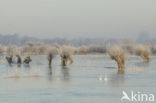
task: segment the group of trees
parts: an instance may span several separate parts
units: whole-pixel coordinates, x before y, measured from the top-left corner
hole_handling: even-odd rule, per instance
[[[51,66],[53,57],[58,54],[61,58],[62,65],[65,66],[69,63],[68,62],[69,60],[71,64],[73,62],[72,57],[73,54],[77,55],[94,54],[108,54],[112,60],[114,60],[117,62],[118,66],[119,69],[123,69],[125,66],[125,56],[129,55],[133,55],[140,56],[143,60],[145,62],[150,62],[150,57],[151,55],[156,53],[156,47],[155,45],[135,44],[134,43],[127,40],[128,41],[119,44],[115,44],[111,43],[106,45],[93,45],[85,46],[85,45],[78,47],[76,47],[68,45],[60,45],[56,43],[50,44],[46,44],[38,42],[38,43],[29,42],[22,46],[18,46],[14,45],[4,46],[0,45],[0,55],[8,55],[12,56],[14,55],[18,56],[25,55],[46,55],[48,56],[49,66]]]
[[[52,38],[44,39],[40,39],[32,37],[21,37],[17,34],[9,35],[11,34],[5,35],[7,34],[3,35],[0,34],[0,54],[9,54],[15,52],[19,52],[22,54],[29,54],[42,55],[46,54],[49,48],[54,47],[60,48],[63,45],[72,45],[73,51],[74,49],[74,54],[93,54],[99,53],[106,54],[107,52],[107,46],[117,44],[115,45],[120,45],[123,50],[127,53],[132,55],[135,54],[136,49],[138,44],[141,43],[142,45],[146,45],[144,43],[148,44],[148,48],[150,49],[151,53],[152,54],[156,54],[156,43],[154,39],[152,39],[146,38],[149,36],[144,36],[140,35],[138,40],[135,41],[129,38],[121,39],[115,39],[97,38],[83,38],[69,39],[71,40],[64,38],[56,38],[50,39]]]
[[[133,43],[127,43],[123,42],[125,43],[115,44],[99,45],[90,45],[88,46],[84,45],[79,47],[69,46],[72,48],[73,54],[81,55],[82,54],[107,54],[108,52],[108,46],[110,47],[112,45],[117,45],[121,47],[124,51],[126,54],[133,55],[142,55],[144,54],[139,54],[140,51],[143,51],[149,54],[155,55],[156,53],[156,46],[154,45],[135,44]],[[0,52],[1,56],[3,54],[11,55],[12,54],[29,55],[46,55],[49,51],[50,49],[54,47],[58,48],[58,49],[62,47],[64,45],[60,45],[56,43],[48,44],[46,44],[38,42],[38,43],[29,42],[27,43],[26,44],[22,46],[10,45],[8,46],[0,45]],[[72,49],[68,50],[71,51],[71,50]]]

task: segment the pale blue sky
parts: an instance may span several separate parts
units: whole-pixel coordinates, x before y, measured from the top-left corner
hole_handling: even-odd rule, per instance
[[[0,0],[0,33],[4,34],[11,33],[17,33],[21,35],[30,35],[39,37],[43,38],[64,37],[70,38],[83,37],[136,37],[136,35],[143,31],[149,32],[152,35],[156,34],[156,0]]]

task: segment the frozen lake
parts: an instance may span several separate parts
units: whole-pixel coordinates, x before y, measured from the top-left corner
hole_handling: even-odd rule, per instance
[[[30,67],[25,67],[23,66],[19,67],[15,64],[11,66],[7,65],[6,61],[4,57],[0,57],[0,103],[122,103],[121,99],[123,90],[129,93],[132,91],[136,92],[147,93],[153,93],[156,97],[156,56],[151,57],[151,63],[142,63],[142,58],[133,56],[127,58],[125,72],[122,74],[119,73],[117,67],[116,62],[112,61],[109,57],[100,55],[98,56],[73,56],[74,63],[66,67],[59,66],[61,62],[59,56],[54,58],[52,68],[48,68],[47,63],[46,56],[31,56],[33,61],[30,63]],[[141,103],[147,103],[146,101]]]

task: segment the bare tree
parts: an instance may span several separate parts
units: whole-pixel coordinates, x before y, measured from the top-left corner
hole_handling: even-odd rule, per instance
[[[135,54],[138,56],[142,57],[143,61],[146,62],[150,62],[150,60],[151,50],[149,46],[145,45],[139,45],[135,46]]]
[[[108,53],[112,60],[115,60],[117,62],[119,70],[120,69],[124,69],[125,67],[125,55],[124,51],[120,46],[114,45],[112,46],[108,46],[107,49]]]
[[[49,68],[50,66],[51,68],[52,60],[54,57],[54,56],[58,54],[58,48],[54,47],[50,47],[52,46],[48,47],[47,52],[48,58],[47,56]]]
[[[72,55],[74,52],[72,47],[70,46],[63,45],[60,49],[59,52],[59,54],[61,57],[62,64],[61,62],[62,66],[66,66],[67,65],[69,60],[70,60],[70,64],[74,63],[73,62]]]

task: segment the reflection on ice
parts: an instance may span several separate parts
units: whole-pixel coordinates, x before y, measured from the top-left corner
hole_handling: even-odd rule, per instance
[[[0,84],[1,82],[0,89],[0,100],[4,98],[6,102],[22,103],[20,102],[23,101],[23,98],[26,98],[26,102],[35,103],[44,102],[44,100],[56,103],[60,100],[59,102],[61,103],[66,99],[68,103],[79,102],[93,103],[97,101],[97,100],[108,103],[115,103],[116,101],[120,103],[120,95],[122,92],[122,90],[137,90],[141,91],[146,89],[151,92],[156,89],[155,87],[156,63],[152,62],[148,63],[138,62],[140,63],[132,62],[133,58],[130,58],[131,61],[127,61],[126,64],[125,69],[115,69],[116,63],[112,61],[108,62],[109,58],[108,57],[103,61],[104,56],[96,56],[96,60],[94,56],[73,56],[75,63],[71,66],[62,66],[58,63],[60,63],[60,57],[56,57],[53,63],[52,67],[47,67],[46,61],[42,61],[43,56],[37,56],[36,59],[35,61],[33,56],[32,58],[34,61],[30,64],[31,68],[26,68],[22,65],[18,68],[17,64],[13,64],[12,67],[6,65],[1,63],[4,61],[0,61]],[[36,60],[37,60],[43,63],[37,65]],[[22,97],[21,101],[18,99]],[[87,101],[80,101],[85,99]],[[73,95],[77,93],[79,95]],[[12,95],[9,97],[7,96]]]
[[[114,88],[114,85],[116,87],[120,87],[124,86],[125,80],[125,76],[123,72],[124,71],[118,71],[118,73],[111,76],[111,84]],[[120,73],[119,74],[119,72],[120,72]]]
[[[3,74],[3,76],[1,77],[6,78],[14,78],[27,77],[41,77],[42,75],[41,71],[38,69],[36,69],[32,71],[24,71],[22,72],[18,69],[12,69],[14,70],[10,70],[9,69],[8,74]]]
[[[48,76],[52,76],[52,66],[49,66],[48,69]]]
[[[69,68],[66,66],[62,66],[62,69],[61,70],[63,75],[63,79],[66,80],[70,80],[70,75]]]
[[[125,69],[118,69],[118,74],[124,74],[125,73]]]

